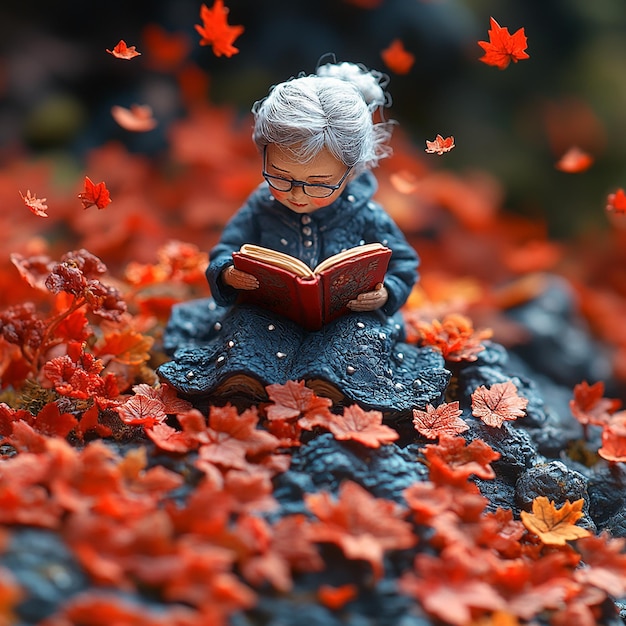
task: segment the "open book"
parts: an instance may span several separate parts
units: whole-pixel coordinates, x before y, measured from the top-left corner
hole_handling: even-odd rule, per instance
[[[239,251],[233,254],[234,264],[236,268],[256,276],[260,285],[256,290],[240,290],[238,302],[246,304],[253,304],[287,317],[308,330],[317,330],[324,324],[348,312],[347,303],[362,293],[374,290],[376,285],[383,282],[391,253],[390,249],[379,243],[371,243],[351,248],[328,258],[312,269],[300,260],[287,254],[252,244],[244,244]]]

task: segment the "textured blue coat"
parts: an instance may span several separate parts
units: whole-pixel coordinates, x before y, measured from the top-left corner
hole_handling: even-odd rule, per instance
[[[265,385],[303,379],[317,391],[344,403],[357,402],[364,406],[390,412],[407,411],[440,398],[449,378],[440,355],[429,349],[421,349],[404,343],[404,327],[399,312],[417,279],[418,256],[391,218],[372,197],[376,189],[375,177],[369,171],[349,183],[335,202],[310,214],[297,214],[275,200],[265,183],[258,187],[224,229],[220,242],[211,251],[207,276],[213,298],[177,305],[165,332],[164,345],[174,358],[159,368],[159,376],[200,407],[215,397],[240,392],[262,399]],[[306,331],[290,320],[255,307],[236,305],[237,291],[220,280],[221,273],[232,261],[232,254],[244,243],[254,243],[296,256],[312,267],[328,257],[350,247],[378,241],[389,247],[392,253],[384,283],[388,293],[388,301],[379,311],[350,313],[313,332]]]

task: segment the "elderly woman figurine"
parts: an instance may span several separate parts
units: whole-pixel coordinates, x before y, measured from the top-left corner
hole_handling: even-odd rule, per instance
[[[371,170],[389,153],[390,123],[374,119],[374,112],[388,104],[384,75],[352,63],[332,63],[320,66],[315,74],[299,76],[272,87],[267,97],[255,103],[253,138],[259,150],[264,180],[226,226],[218,244],[211,251],[207,276],[213,297],[175,306],[163,342],[174,358],[159,368],[159,376],[200,408],[216,398],[246,397],[253,401],[263,399],[266,385],[300,379],[317,392],[343,404],[356,403],[388,413],[405,412],[440,398],[449,376],[438,353],[404,343],[404,327],[399,312],[417,279],[418,256],[385,210],[373,198],[377,185]],[[234,267],[233,256],[245,244],[253,244],[291,255],[313,269],[321,261],[344,250],[377,242],[392,250],[383,280],[348,300],[344,314],[313,331],[277,311],[242,303],[244,292],[273,289],[253,274]]]

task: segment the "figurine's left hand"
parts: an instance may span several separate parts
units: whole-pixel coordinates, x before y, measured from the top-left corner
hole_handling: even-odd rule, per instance
[[[356,299],[348,302],[347,307],[353,311],[372,311],[380,308],[387,302],[388,296],[388,292],[382,283],[378,283],[374,291],[366,292],[358,295]]]

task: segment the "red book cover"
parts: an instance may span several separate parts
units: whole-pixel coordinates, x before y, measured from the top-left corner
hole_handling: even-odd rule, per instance
[[[392,251],[380,244],[371,244],[357,247],[329,258],[312,270],[299,260],[284,254],[257,246],[245,245],[240,251],[233,254],[234,264],[236,268],[256,276],[260,284],[258,290],[240,290],[238,302],[245,304],[253,304],[288,317],[307,330],[318,330],[324,324],[348,312],[347,303],[361,293],[373,290],[377,283],[382,283]]]

